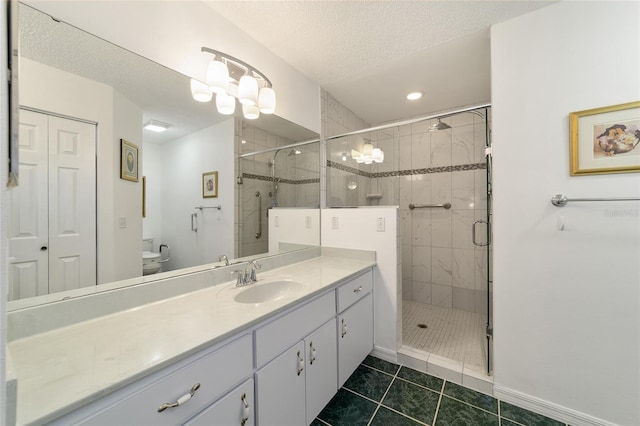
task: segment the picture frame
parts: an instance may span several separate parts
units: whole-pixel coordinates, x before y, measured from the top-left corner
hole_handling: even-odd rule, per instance
[[[218,171],[214,171],[210,172],[202,173],[202,198],[214,198],[218,197]]]
[[[139,182],[139,169],[138,146],[124,139],[121,139],[121,179],[122,179],[134,182]]]
[[[619,173],[640,172],[640,101],[569,113],[570,133],[570,176]]]
[[[146,218],[146,176],[142,176],[142,218]]]

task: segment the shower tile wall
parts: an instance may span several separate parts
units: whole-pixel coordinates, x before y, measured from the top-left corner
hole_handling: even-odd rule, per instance
[[[275,151],[239,159],[236,168],[243,177],[241,185],[236,184],[237,191],[236,198],[238,200],[236,222],[236,257],[253,255],[268,252],[268,222],[267,209],[272,206],[274,189],[270,164],[274,157]],[[317,208],[319,203],[319,175],[318,144],[313,144],[299,148],[304,154],[288,156],[288,150],[280,151],[276,161],[276,171],[281,180],[278,184],[277,200],[280,207],[300,207]],[[236,125],[236,158],[240,155],[291,144],[296,141],[270,133],[237,120]],[[258,214],[262,215],[262,233],[259,239],[255,238],[258,228]],[[258,199],[255,192],[260,192],[262,201],[262,211],[258,213]]]
[[[486,313],[486,248],[474,246],[472,240],[472,223],[478,219],[486,219],[485,121],[471,112],[441,120],[453,128],[434,132],[427,131],[436,120],[431,120],[359,135],[336,139],[328,142],[327,156],[328,196],[327,203],[329,207],[348,206],[399,205],[401,217],[400,225],[402,252],[402,298],[444,307],[451,307],[477,313]],[[385,151],[385,160],[382,164],[358,165],[350,156],[351,149],[362,145],[364,138]],[[420,204],[452,204],[452,209],[408,209],[409,203]],[[479,225],[477,240],[483,241],[484,225]],[[347,161],[342,161],[342,153],[347,153]]]
[[[265,210],[272,204],[269,195],[272,190],[272,182],[266,179],[244,178],[241,185],[236,184],[238,205],[236,218],[237,222],[236,257],[245,256],[268,252],[268,219]],[[236,120],[236,153],[239,155],[293,143],[292,141],[249,125],[241,120]],[[273,152],[239,159],[239,163],[235,169],[243,173],[266,177],[270,176],[269,160],[273,158]],[[254,194],[258,191],[262,196],[262,236],[256,240],[255,236],[258,229],[258,199]]]
[[[439,167],[446,167],[433,173],[401,175],[399,185],[402,235],[403,281],[403,298],[422,303],[480,313],[486,313],[486,249],[474,246],[472,239],[472,224],[476,219],[486,219],[486,168],[477,168],[473,170],[461,170],[463,165],[484,164],[485,134],[485,120],[473,114],[465,113],[441,120],[453,128],[434,132],[427,131],[433,120],[399,127],[399,170],[412,170]],[[408,209],[409,203],[420,204],[436,204],[451,203],[452,209]],[[477,239],[483,238],[479,229]]]
[[[332,202],[341,202],[346,196],[346,194],[336,194],[332,188],[327,189],[327,184],[334,184],[334,177],[328,175],[334,170],[327,170],[327,161],[341,161],[341,153],[346,151],[338,149],[327,150],[326,138],[332,136],[366,128],[371,126],[346,107],[341,104],[326,90],[321,89],[321,124],[320,163],[320,176],[326,176],[326,179],[321,179],[320,189],[321,193],[321,207],[341,205]],[[344,183],[341,187],[346,187],[347,182],[342,179]]]

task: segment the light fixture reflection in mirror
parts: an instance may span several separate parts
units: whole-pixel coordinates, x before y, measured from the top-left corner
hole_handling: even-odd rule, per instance
[[[110,288],[120,284],[112,282],[132,278],[121,285],[131,285],[163,278],[167,274],[179,273],[184,266],[168,267],[177,271],[142,277],[142,239],[149,234],[154,237],[153,251],[158,251],[159,244],[168,244],[172,249],[171,262],[182,258],[186,266],[196,266],[215,261],[221,253],[233,257],[241,251],[234,243],[234,235],[241,231],[233,223],[235,217],[243,218],[234,209],[235,176],[239,173],[234,168],[234,154],[260,149],[257,143],[286,143],[317,138],[316,134],[273,115],[263,115],[243,131],[243,123],[232,115],[212,114],[210,105],[194,101],[187,88],[192,82],[189,78],[50,17],[20,2],[20,25],[21,59],[25,73],[20,76],[21,83],[34,89],[24,91],[26,98],[20,100],[23,106],[98,123],[98,136],[101,141],[121,139],[124,131],[110,125],[90,111],[102,109],[121,110],[115,107],[99,106],[101,97],[92,93],[91,100],[95,108],[90,108],[57,94],[59,104],[72,105],[72,110],[58,109],[55,103],[37,103],[44,97],[55,98],[48,93],[56,88],[51,79],[37,72],[43,70],[52,75],[65,76],[71,80],[80,78],[105,90],[112,90],[116,98],[138,112],[140,118],[127,124],[139,136],[129,137],[139,148],[140,174],[148,177],[150,183],[146,189],[147,217],[143,221],[140,209],[141,182],[129,182],[119,179],[120,170],[105,170],[107,164],[118,164],[119,145],[98,144],[97,207],[97,246],[99,254],[98,283]],[[182,249],[179,241],[174,242],[162,226],[148,228],[154,217],[165,216],[167,206],[184,204],[187,221],[194,207],[206,203],[200,196],[201,174],[209,171],[219,171],[221,190],[216,203],[227,196],[220,219],[230,218],[228,248],[216,249],[217,239],[198,234],[200,247],[194,245],[194,250]],[[168,160],[162,162],[160,152],[169,150],[172,143],[179,140],[195,140],[200,133],[215,129],[224,129],[228,136],[226,140],[219,139],[229,149],[224,153],[217,150],[197,157],[208,159],[219,157],[225,164],[195,165],[190,157],[173,157],[168,153]],[[188,181],[176,185],[176,193],[196,191],[198,202],[180,203],[175,198],[161,202],[156,195],[161,192],[169,193],[168,183],[174,180],[170,176],[184,177]],[[143,131],[142,126],[153,119],[172,124],[169,131],[158,133]],[[219,223],[215,212],[199,215],[204,222],[199,224],[201,230]],[[132,208],[132,213],[116,213],[113,203],[122,203]],[[138,272],[130,275],[119,275],[128,263]],[[33,303],[46,303],[57,300],[53,297],[35,298]],[[187,229],[185,241],[196,236]],[[207,85],[204,98],[209,97],[210,89]],[[131,199],[121,194],[132,191]],[[196,175],[189,184],[189,173]],[[106,188],[112,188],[113,193],[105,194]],[[234,149],[234,134],[239,135]],[[126,115],[129,120],[137,115]],[[240,138],[249,142],[241,144]]]

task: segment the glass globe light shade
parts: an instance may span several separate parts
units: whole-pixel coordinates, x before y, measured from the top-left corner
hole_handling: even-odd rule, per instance
[[[201,102],[209,102],[212,98],[212,93],[208,85],[192,78],[190,84],[192,96],[196,101]]]
[[[210,89],[214,93],[219,93],[228,91],[229,79],[229,72],[227,67],[224,63],[220,61],[212,60],[209,64],[207,68],[207,83]]]
[[[275,112],[276,102],[276,97],[275,92],[272,88],[268,87],[263,87],[259,92],[258,102],[259,108],[261,113],[268,114],[272,114]]]
[[[256,104],[252,105],[244,104],[242,105],[243,111],[243,115],[246,119],[253,120],[258,118],[260,114],[259,109]]]
[[[256,79],[246,73],[239,81],[238,94],[238,98],[240,102],[244,105],[256,105],[258,100],[258,84]]]
[[[225,115],[230,115],[234,114],[235,110],[236,103],[234,97],[224,92],[216,93],[216,106],[219,113]]]

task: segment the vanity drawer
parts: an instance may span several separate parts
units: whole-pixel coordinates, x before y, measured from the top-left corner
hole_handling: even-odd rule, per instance
[[[353,279],[338,287],[337,292],[337,298],[338,312],[342,312],[354,303],[370,292],[372,291],[373,283],[373,275],[371,271],[369,271]]]
[[[216,350],[164,377],[144,389],[84,420],[81,424],[100,425],[122,425],[126,424],[149,425],[179,424],[192,417],[236,385],[252,375],[253,367],[253,352],[251,335],[246,335]],[[158,408],[164,403],[172,403],[187,394],[197,382],[201,385],[192,397],[181,405],[158,412]]]
[[[256,363],[258,367],[271,360],[319,327],[336,314],[335,295],[332,291],[292,311],[255,331],[256,343]]]

